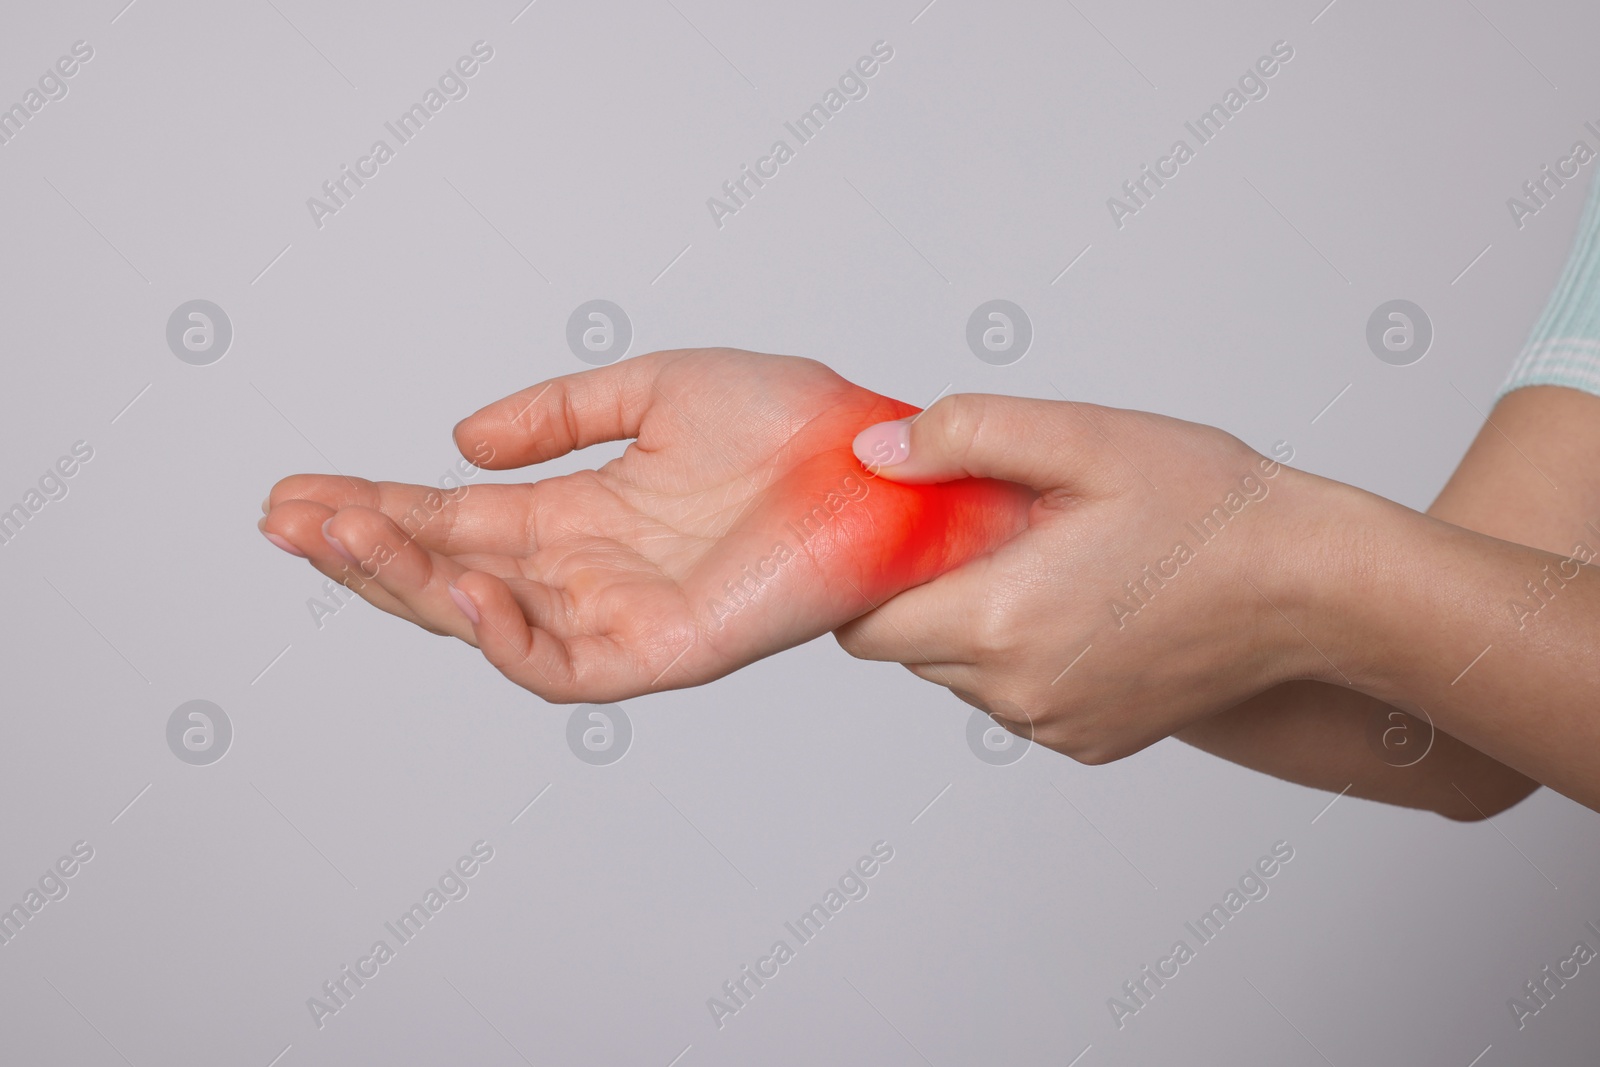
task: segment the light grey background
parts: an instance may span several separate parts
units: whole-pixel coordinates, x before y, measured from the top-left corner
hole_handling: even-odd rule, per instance
[[[22,1064],[976,1064],[1572,1064],[1593,1062],[1600,977],[1588,968],[1519,1034],[1505,1002],[1600,920],[1600,820],[1546,791],[1489,824],[1464,825],[1285,785],[1168,742],[1101,769],[1036,749],[1013,767],[987,766],[966,748],[967,706],[891,666],[857,663],[823,640],[704,687],[626,702],[636,738],[620,763],[590,767],[566,748],[567,713],[507,684],[471,650],[355,604],[314,625],[321,578],[256,533],[257,502],[278,476],[306,469],[435,482],[455,460],[448,429],[484,401],[582,365],[564,347],[568,313],[594,297],[627,309],[639,351],[711,343],[816,356],[866,386],[924,404],[945,388],[1081,398],[1217,423],[1261,449],[1289,440],[1300,466],[1424,507],[1460,456],[1560,267],[1583,194],[1574,184],[1519,232],[1504,202],[1600,118],[1593,5],[1476,0],[1136,3],[846,2],[764,5],[698,0],[312,4],[306,0],[106,0],[8,6],[0,18],[0,102],[11,103],[80,38],[96,55],[0,154],[5,203],[0,291],[8,387],[0,395],[0,505],[10,507],[80,438],[95,456],[0,554],[6,616],[0,903],[13,903],[79,839],[96,855],[0,954],[0,1061]],[[878,839],[896,850],[870,888],[720,1031],[705,1004]],[[1105,1004],[1279,839],[1296,852],[1272,886],[1120,1031]],[[454,902],[319,1031],[305,1003],[479,838],[496,854]],[[716,228],[704,203],[881,38],[895,58],[740,214]],[[1279,39],[1296,58],[1121,231],[1105,203]],[[495,58],[320,231],[304,204],[479,39]],[[1426,359],[1394,368],[1365,348],[1368,313],[1396,297],[1425,307],[1437,332]],[[1011,367],[980,363],[963,340],[972,308],[1001,297],[1031,315],[1033,351]],[[166,349],[167,315],[195,297],[224,307],[236,333],[225,359],[195,368]],[[191,698],[217,702],[235,727],[225,759],[191,767],[166,748],[167,716]]]

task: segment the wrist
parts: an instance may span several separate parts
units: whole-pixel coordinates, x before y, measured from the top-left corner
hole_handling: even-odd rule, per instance
[[[1254,554],[1264,563],[1252,581],[1264,612],[1260,630],[1270,684],[1307,679],[1371,692],[1373,658],[1374,610],[1381,612],[1394,602],[1392,589],[1395,543],[1408,538],[1407,518],[1427,522],[1423,516],[1358,488],[1283,466],[1278,492],[1283,504],[1270,530],[1271,544]]]
[[[1387,703],[1405,707],[1417,697],[1416,679],[1436,672],[1437,664],[1472,658],[1467,645],[1494,628],[1493,574],[1506,555],[1533,551],[1483,537],[1352,486],[1304,474],[1311,481],[1298,512],[1298,549],[1285,555],[1279,587],[1285,613],[1295,626],[1283,626],[1289,646],[1283,652],[1286,666],[1301,677],[1354,688]],[[1460,633],[1465,618],[1477,620],[1470,640]]]

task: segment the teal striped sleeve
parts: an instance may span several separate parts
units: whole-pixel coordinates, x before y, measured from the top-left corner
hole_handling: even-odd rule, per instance
[[[1537,385],[1562,386],[1600,395],[1600,181],[1593,183],[1569,257],[1556,287],[1495,399],[1519,388]]]

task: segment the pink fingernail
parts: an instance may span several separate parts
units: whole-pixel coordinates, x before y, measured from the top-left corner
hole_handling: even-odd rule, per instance
[[[862,464],[869,467],[886,467],[901,463],[909,457],[910,420],[899,420],[876,424],[866,429],[856,436],[853,443],[853,452]]]
[[[356,556],[347,549],[328,529],[334,518],[329,518],[322,526],[322,532],[326,541],[335,552],[350,565],[359,567],[360,563]]]
[[[481,620],[481,615],[474,603],[453,584],[447,583],[447,589],[452,600],[473,625],[478,625]]]
[[[283,551],[299,558],[307,558],[305,553],[301,551],[286,539],[274,533],[263,530],[263,533],[267,540]]]

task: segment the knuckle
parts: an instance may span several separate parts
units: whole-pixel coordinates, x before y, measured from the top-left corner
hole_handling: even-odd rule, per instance
[[[866,641],[860,626],[853,623],[842,627],[834,633],[836,641],[843,651],[854,658],[861,659],[865,658]]]
[[[986,695],[980,701],[987,714],[1011,733],[1032,740],[1037,732],[1037,717],[1028,711],[1025,705],[1007,697],[995,695]]]
[[[582,405],[571,387],[563,391],[557,415],[560,420],[563,432],[570,447],[577,447],[582,440],[583,426]],[[620,409],[621,402],[619,397],[614,405]],[[619,409],[617,416],[621,414]]]
[[[1016,616],[1010,605],[990,597],[985,599],[973,614],[972,631],[971,637],[975,651],[980,657],[991,658],[1005,655],[1017,647],[1018,627]]]
[[[352,550],[363,548],[372,550],[389,547],[389,524],[381,514],[362,508],[351,508],[344,511],[340,520],[337,524],[340,534]]]
[[[1065,750],[1067,755],[1075,761],[1086,766],[1102,766],[1110,763],[1119,757],[1112,750],[1103,745],[1091,743],[1084,743]]]
[[[276,501],[295,499],[311,499],[314,491],[320,483],[320,476],[308,474],[293,474],[280,479],[273,485],[269,494],[269,499]]]
[[[1078,763],[1088,766],[1102,766],[1123,758],[1128,753],[1103,731],[1079,722],[1064,721],[1051,723],[1041,734],[1038,740],[1048,747],[1064,754]]]
[[[958,460],[962,459],[968,454],[983,431],[987,409],[986,398],[980,394],[953,394],[936,401],[918,422],[929,422],[940,454]]]

